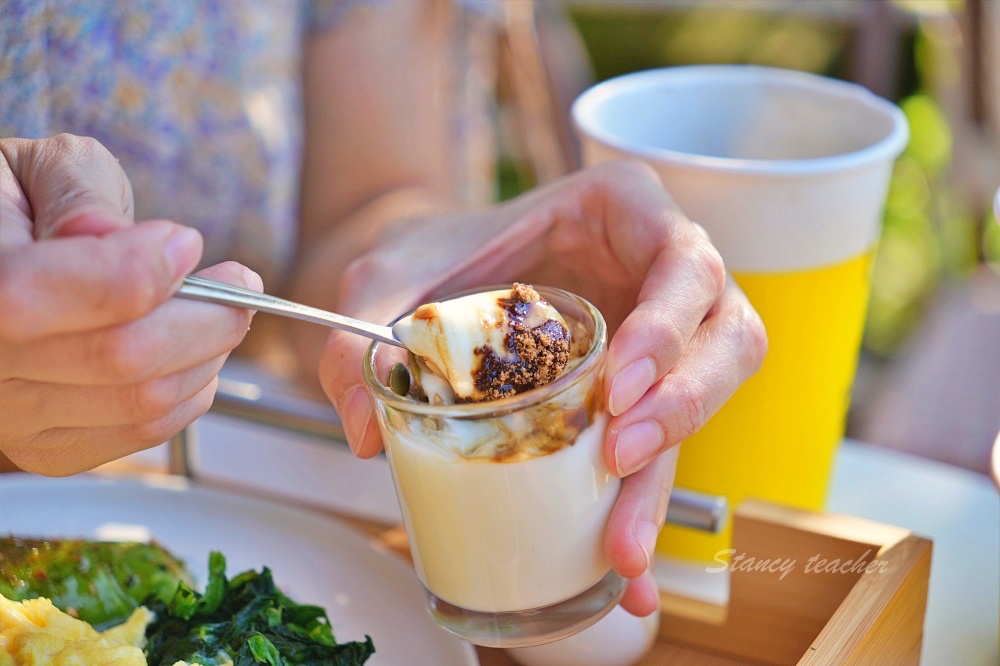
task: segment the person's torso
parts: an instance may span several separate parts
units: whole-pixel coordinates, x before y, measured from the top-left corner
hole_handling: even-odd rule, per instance
[[[65,132],[97,138],[120,160],[134,188],[137,219],[168,218],[200,228],[206,238],[205,264],[233,258],[270,275],[290,260],[294,246],[301,145],[301,57],[311,7],[306,0],[8,0],[3,2],[0,26],[0,136],[38,138]]]

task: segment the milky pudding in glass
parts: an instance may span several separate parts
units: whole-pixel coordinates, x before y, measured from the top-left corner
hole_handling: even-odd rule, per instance
[[[603,550],[603,533],[621,482],[605,468],[602,450],[608,421],[601,379],[608,335],[601,315],[587,301],[566,292],[517,284],[510,288],[479,292],[420,306],[393,326],[395,335],[409,351],[374,343],[365,359],[365,377],[373,397],[418,575],[427,590],[431,612],[441,625],[465,639],[484,645],[509,647],[538,644],[570,636],[597,621],[617,603],[625,584],[611,569]]]

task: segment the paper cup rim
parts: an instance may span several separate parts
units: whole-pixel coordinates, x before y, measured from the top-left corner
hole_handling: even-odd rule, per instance
[[[880,97],[858,84],[796,70],[753,65],[687,65],[645,70],[611,78],[584,91],[573,103],[571,113],[577,131],[607,146],[637,157],[693,168],[764,175],[803,176],[840,172],[893,160],[901,154],[909,141],[909,127],[904,114],[896,105]],[[594,111],[607,99],[621,92],[668,82],[707,81],[719,82],[728,80],[755,81],[788,87],[813,90],[854,102],[891,121],[891,129],[885,136],[861,149],[823,157],[778,160],[733,158],[702,155],[669,149],[646,146],[625,140],[597,125],[593,120]]]

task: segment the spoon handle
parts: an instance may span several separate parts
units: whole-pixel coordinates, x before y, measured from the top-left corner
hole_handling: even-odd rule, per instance
[[[394,336],[391,327],[377,325],[250,290],[203,278],[188,276],[174,295],[189,299],[249,309],[310,322],[362,335],[377,341],[400,347],[404,346]]]

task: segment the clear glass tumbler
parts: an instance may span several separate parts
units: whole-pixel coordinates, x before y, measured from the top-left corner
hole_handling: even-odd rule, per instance
[[[373,342],[364,360],[365,379],[374,401],[417,573],[426,590],[430,613],[441,626],[469,642],[492,647],[523,647],[566,638],[595,623],[618,603],[626,582],[612,570],[603,550],[604,531],[621,482],[606,469],[602,447],[609,418],[601,385],[608,337],[602,315],[584,299],[560,290],[536,286],[537,292],[563,315],[575,346],[572,363],[554,382],[517,396],[484,403],[433,405],[395,394],[386,384],[391,364],[405,359],[404,350]]]

